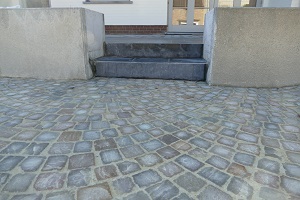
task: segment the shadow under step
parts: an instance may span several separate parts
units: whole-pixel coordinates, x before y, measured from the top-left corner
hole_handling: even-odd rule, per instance
[[[195,59],[187,58],[176,58],[171,59],[161,58],[131,58],[109,57],[102,57],[95,60],[94,62],[96,69],[96,76],[101,77],[135,78],[163,79],[187,80],[196,81],[205,81],[206,77],[207,67],[206,60],[199,58],[193,58]]]

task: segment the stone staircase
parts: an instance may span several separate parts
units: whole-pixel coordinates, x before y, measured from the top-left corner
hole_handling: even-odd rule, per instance
[[[205,81],[206,73],[206,61],[202,58],[203,48],[203,44],[192,44],[183,41],[178,43],[171,42],[157,41],[160,43],[135,41],[128,41],[127,43],[125,38],[123,42],[113,42],[107,41],[105,47],[105,56],[94,60],[94,64],[96,69],[96,76],[101,77],[141,78],[162,79],[192,80],[195,81]]]

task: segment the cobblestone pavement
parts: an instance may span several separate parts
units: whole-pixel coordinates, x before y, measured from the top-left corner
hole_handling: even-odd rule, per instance
[[[16,79],[0,78],[0,199],[27,200],[45,199],[49,200],[90,199],[128,199],[132,200],[163,199],[201,199],[205,200],[218,199],[222,200],[231,199],[300,199],[300,86],[278,89],[253,89],[222,87],[211,87],[201,82],[96,78],[88,81],[50,81],[30,79]]]

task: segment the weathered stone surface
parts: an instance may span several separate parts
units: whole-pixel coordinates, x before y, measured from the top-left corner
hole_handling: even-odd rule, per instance
[[[153,166],[159,163],[163,162],[163,160],[156,154],[150,154],[137,158],[136,159],[139,163],[141,166],[146,166],[148,167]]]
[[[239,195],[240,198],[245,199],[251,199],[251,198],[253,194],[253,188],[245,181],[239,178],[233,177],[230,182],[227,188],[227,190],[232,192],[237,195]]]
[[[129,158],[136,157],[143,154],[144,152],[144,151],[140,146],[136,145],[131,145],[133,146],[128,146],[120,149],[123,154],[126,158]]]
[[[228,180],[230,176],[212,167],[209,167],[202,169],[198,174],[204,178],[211,181],[212,182],[220,186],[224,185],[227,180]]]
[[[232,200],[233,198],[231,196],[224,192],[210,185],[209,185],[197,196],[199,200]]]
[[[163,165],[158,168],[165,176],[170,177],[171,177],[183,171],[183,169],[174,163],[172,162],[168,163],[167,163]]]
[[[131,179],[132,178],[127,177],[125,178],[121,178],[113,182],[113,185],[115,189],[118,192],[116,193],[122,194],[131,192],[134,186],[134,184]]]
[[[170,199],[175,196],[179,193],[179,189],[174,186],[170,181],[166,180],[161,183],[159,183],[146,189],[146,190],[152,198],[153,199]]]
[[[286,196],[281,192],[274,189],[272,189],[267,187],[263,187],[260,189],[259,196],[260,197],[265,200],[270,200],[268,199],[277,200],[282,200],[286,199]]]
[[[150,199],[144,192],[140,191],[139,192],[132,194],[124,198],[124,200],[150,200]]]
[[[38,176],[35,182],[34,187],[35,189],[39,191],[43,190],[47,190],[58,189],[62,188],[65,181],[66,175],[67,174],[57,173],[46,173],[38,175]]]
[[[142,187],[149,186],[162,180],[158,173],[152,170],[148,170],[137,174],[133,176],[133,178],[136,184],[140,187]]]
[[[45,161],[46,157],[36,156],[32,156],[34,157],[29,157],[24,160],[21,165],[22,170],[25,171],[37,171],[41,164]]]
[[[27,173],[25,174],[18,174],[11,178],[8,183],[7,183],[3,189],[4,191],[15,192],[25,192],[31,184],[36,175],[35,174]]]
[[[211,148],[210,152],[214,153],[224,158],[230,159],[233,155],[234,154],[234,150],[230,148],[225,147],[217,145],[215,146],[212,148]]]
[[[229,161],[226,160],[220,157],[216,156],[213,156],[206,161],[206,162],[220,169],[226,169],[229,164],[230,164]]]
[[[200,190],[200,189],[206,185],[206,182],[200,178],[196,177],[196,176],[189,172],[186,173],[180,176],[176,179],[175,178],[175,183],[186,190],[186,191],[191,192],[196,192]]]
[[[114,165],[108,165],[106,166],[95,168],[94,172],[95,172],[97,179],[98,180],[103,180],[107,179],[118,176],[116,168]]]
[[[169,146],[162,148],[158,150],[157,149],[157,153],[161,155],[163,158],[168,159],[172,158],[180,154],[178,151]]]
[[[24,159],[24,157],[20,156],[7,156],[9,157],[5,157],[0,163],[0,172],[10,171],[11,170],[17,166],[20,161]]]
[[[300,179],[300,166],[292,164],[288,164],[286,163],[284,164],[283,165],[283,166],[285,170],[286,175],[290,176],[291,177]]]
[[[111,194],[110,189],[107,183],[104,183],[102,184],[91,186],[84,188],[80,188],[77,192],[77,199],[80,200],[93,199],[102,200],[110,200],[112,199],[112,195]]]
[[[87,186],[90,182],[91,180],[90,169],[78,169],[76,170],[72,170],[68,175],[68,181],[67,183],[68,187],[76,187]]]
[[[12,196],[14,197],[10,200],[41,200],[43,196],[42,194],[26,194],[22,195],[18,195]]]
[[[74,144],[72,143],[56,143],[54,144],[53,144],[49,151],[49,154],[67,154],[71,152],[73,148]]]
[[[142,147],[146,150],[149,151],[153,151],[158,149],[164,146],[164,144],[158,140],[152,140],[144,143],[142,143]]]
[[[277,173],[278,175],[280,168],[280,166],[278,162],[274,161],[264,158],[258,161],[258,168],[260,168],[270,172]]]
[[[114,149],[110,150],[108,150],[100,152],[100,156],[102,161],[104,164],[108,164],[112,162],[116,162],[122,160],[122,156],[120,154],[118,150]]]
[[[135,172],[142,169],[140,167],[137,163],[126,161],[121,163],[120,163],[117,165],[122,174],[124,175]]]
[[[111,139],[99,140],[97,140],[94,142],[95,150],[98,151],[109,149],[117,148],[117,146],[113,138],[109,138]]]
[[[67,156],[63,155],[59,156],[52,156],[48,157],[48,158],[42,169],[42,171],[60,170],[64,167],[67,162],[68,158]]]
[[[270,186],[270,187],[277,188],[279,187],[279,177],[277,176],[262,172],[263,171],[259,171],[254,174],[254,180],[259,183]]]
[[[197,170],[203,166],[204,164],[193,158],[187,155],[183,155],[179,157],[175,159],[175,161],[186,168],[193,172]]]
[[[75,197],[74,193],[70,192],[66,191],[68,192],[58,192],[47,194],[46,199],[47,200],[59,200],[57,199],[64,200],[75,200],[74,195]]]
[[[92,153],[86,153],[88,154],[84,154],[74,155],[69,158],[69,164],[68,168],[70,169],[83,168],[89,167],[95,165],[94,156],[94,154]]]
[[[234,161],[236,161],[236,162],[241,164],[244,165],[250,166],[253,165],[255,158],[254,156],[248,154],[240,153],[236,153],[234,157]]]
[[[289,193],[297,197],[300,197],[300,181],[295,179],[290,178],[283,176],[281,178],[281,187],[282,187]]]
[[[245,166],[234,163],[232,163],[228,168],[227,172],[228,172],[236,176],[238,176],[243,177],[241,178],[247,177],[251,175],[247,170],[245,167]]]

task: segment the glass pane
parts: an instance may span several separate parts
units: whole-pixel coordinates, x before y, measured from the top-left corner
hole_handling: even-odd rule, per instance
[[[195,9],[194,12],[194,23],[192,24],[197,25],[204,25],[205,15],[209,10],[210,9]]]
[[[173,0],[173,7],[187,7],[188,0]]]
[[[233,7],[233,0],[219,0],[218,7]]]
[[[173,8],[172,24],[173,25],[186,25],[187,23],[187,8]]]
[[[258,0],[242,0],[241,2],[241,6],[244,7],[256,7],[256,1]]]

